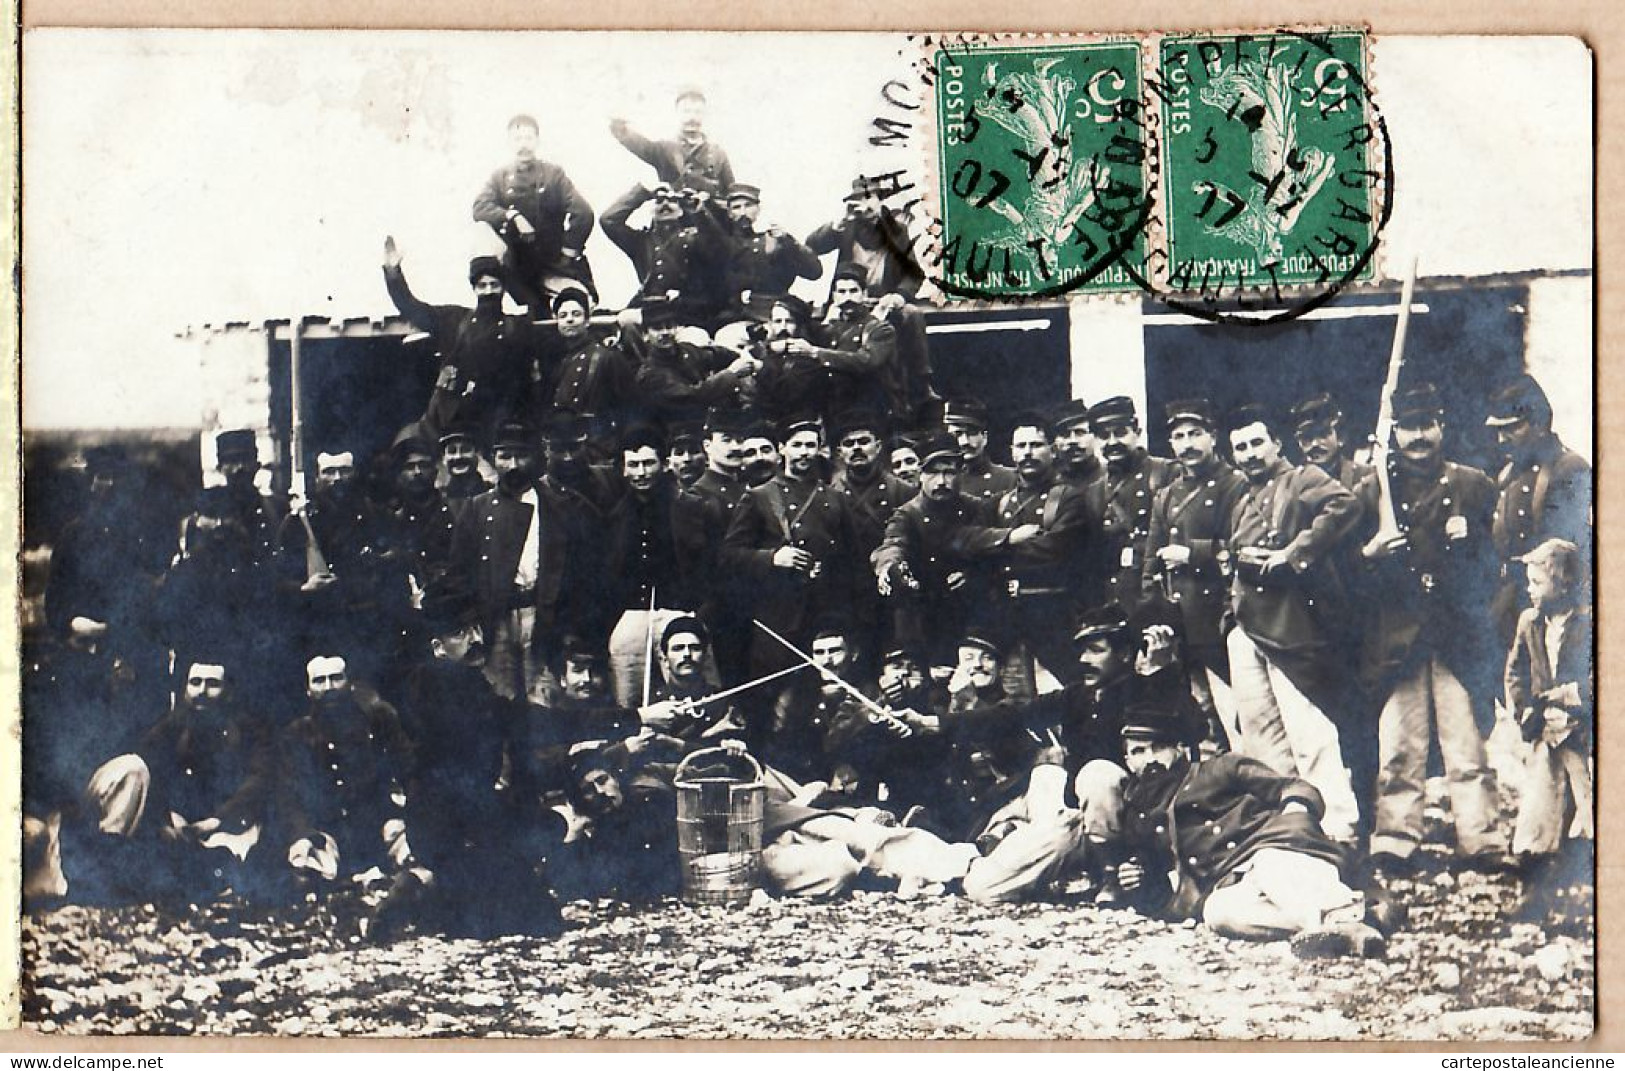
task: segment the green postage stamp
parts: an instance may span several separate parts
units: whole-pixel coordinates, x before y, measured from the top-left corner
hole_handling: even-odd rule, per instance
[[[1161,209],[1165,221],[1166,283],[1172,292],[1259,287],[1269,289],[1369,278],[1381,211],[1383,180],[1378,132],[1367,93],[1365,35],[1358,31],[1312,36],[1293,34],[1216,37],[1166,37],[1157,44],[1159,104],[1165,140]]]
[[[952,296],[998,298],[1133,288],[1133,281],[1121,260],[1143,261],[1144,225],[1150,211],[1140,46],[1135,40],[1099,40],[1000,47],[938,48],[934,58],[942,239],[939,286]]]
[[[1147,291],[1176,304],[1257,301],[1267,306],[1301,304],[1373,275],[1373,258],[1390,199],[1386,129],[1369,92],[1367,35],[1361,30],[1283,31],[1246,35],[1153,35],[1137,37],[939,40],[925,42],[934,118],[930,185],[940,207],[931,274],[949,297],[999,300],[1075,293]]]

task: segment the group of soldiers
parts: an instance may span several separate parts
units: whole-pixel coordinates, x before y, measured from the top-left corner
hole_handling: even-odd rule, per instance
[[[87,450],[90,501],[55,545],[45,607],[53,642],[36,645],[24,686],[32,895],[193,900],[225,890],[275,900],[371,878],[385,885],[376,932],[408,924],[476,934],[554,929],[562,899],[661,896],[679,887],[674,772],[683,759],[757,758],[767,787],[763,880],[784,895],[834,895],[857,884],[1002,901],[1062,889],[1100,904],[1195,918],[1236,937],[1291,938],[1302,955],[1375,954],[1403,911],[1384,890],[1419,865],[1430,749],[1443,761],[1460,865],[1533,871],[1584,850],[1591,836],[1590,468],[1556,438],[1547,396],[1528,375],[1496,387],[1488,408],[1506,459],[1496,476],[1450,461],[1444,405],[1431,383],[1408,381],[1389,399],[1394,433],[1371,468],[1327,395],[1280,412],[1181,399],[1158,413],[1173,457],[1151,457],[1133,400],[1071,401],[995,423],[976,398],[936,398],[916,294],[922,276],[871,186],[856,182],[845,218],[801,242],[756,222],[759,190],[734,182],[726,155],[703,135],[703,94],[679,97],[680,137],[654,142],[615,122],[612,133],[659,176],[606,211],[602,227],[638,268],[638,293],[605,325],[582,248],[594,215],[560,168],[535,158],[536,122],[513,120],[514,162],[494,175],[473,210],[503,238],[508,256],[471,265],[476,308],[424,305],[411,295],[390,241],[384,279],[401,312],[433,340],[441,368],[426,409],[376,459],[318,442],[313,487],[290,507],[262,492],[257,435],[243,428],[214,437],[218,485],[203,489],[175,548],[122,451]],[[1499,703],[1529,743],[1515,827],[1503,821],[1484,742]],[[828,308],[816,318],[785,291],[839,251]]]

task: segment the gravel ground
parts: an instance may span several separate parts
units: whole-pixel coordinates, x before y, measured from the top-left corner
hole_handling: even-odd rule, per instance
[[[114,910],[67,906],[27,917],[23,932],[25,1020],[43,1032],[70,1034],[232,1034],[654,1038],[1350,1039],[1562,1040],[1585,1037],[1593,1028],[1595,981],[1592,930],[1570,924],[1511,924],[1505,919],[1519,892],[1515,878],[1432,872],[1393,885],[1413,914],[1382,960],[1298,961],[1285,943],[1230,942],[1201,927],[1167,923],[1063,901],[985,907],[955,896],[913,901],[869,891],[835,902],[777,901],[761,893],[743,909],[692,908],[673,902],[638,908],[606,903],[567,906],[568,931],[554,939],[512,937],[483,942],[410,935],[388,946],[336,941],[330,916],[318,908],[272,916],[240,905],[218,904],[174,917],[149,907]],[[1590,918],[1586,890],[1577,913]]]

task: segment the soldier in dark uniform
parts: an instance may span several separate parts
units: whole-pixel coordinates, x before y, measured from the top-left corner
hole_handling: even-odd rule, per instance
[[[286,517],[279,535],[278,582],[291,616],[291,649],[344,650],[355,672],[376,680],[397,648],[411,602],[407,563],[394,558],[388,515],[365,496],[351,451],[318,452],[315,483],[303,514]]]
[[[113,757],[94,772],[84,793],[93,810],[89,822],[73,822],[63,832],[70,894],[79,902],[207,902],[228,887],[251,898],[275,896],[283,867],[279,846],[267,847],[277,766],[269,720],[244,702],[236,672],[201,645],[192,646],[198,660],[182,664],[175,707],[147,729],[133,752]]]
[[[1371,466],[1353,459],[1350,443],[1345,442],[1344,414],[1328,393],[1322,393],[1293,405],[1290,416],[1295,429],[1294,436],[1305,463],[1317,465],[1348,489],[1353,490],[1372,470]]]
[[[606,573],[608,518],[624,491],[618,473],[589,463],[589,429],[585,418],[559,409],[551,414],[544,427],[545,462],[543,474],[537,485],[551,526],[562,531],[567,566],[559,579],[558,603],[551,629],[553,634],[542,637],[541,657],[550,661],[555,653],[552,644],[563,634],[576,634],[595,647],[603,647],[618,615],[619,578]]]
[[[536,340],[529,317],[506,315],[503,308],[504,283],[502,266],[495,256],[477,256],[470,261],[469,280],[477,301],[473,309],[458,305],[431,305],[414,296],[401,269],[402,258],[391,237],[386,240],[383,268],[386,288],[401,315],[431,335],[440,370],[422,420],[426,434],[437,435],[455,421],[471,421],[487,439],[502,421],[511,417],[523,419],[534,402],[531,373]]]
[[[654,667],[644,666],[649,637],[658,634],[666,621],[680,613],[694,613],[701,596],[688,585],[695,578],[680,566],[675,517],[678,488],[664,468],[661,439],[655,429],[640,425],[621,436],[620,453],[626,492],[607,516],[604,531],[607,548],[604,574],[616,587],[612,606],[619,614],[609,635],[609,659],[617,701],[626,706],[641,701],[641,685],[644,678],[659,679]]]
[[[653,703],[637,711],[647,735],[657,734],[653,750],[674,762],[687,752],[730,738],[742,739],[748,729],[745,716],[731,700],[706,701],[714,691],[704,672],[710,653],[710,632],[699,618],[685,615],[671,619],[662,631],[657,648],[664,668],[663,681],[653,689]]]
[[[436,482],[454,516],[460,519],[471,499],[491,489],[491,485],[480,471],[481,457],[477,429],[469,422],[455,422],[441,430],[439,441],[442,474]]]
[[[1228,548],[1231,515],[1246,486],[1246,480],[1218,455],[1215,418],[1206,398],[1169,403],[1165,417],[1170,445],[1179,466],[1179,477],[1155,495],[1149,526],[1143,572],[1145,596],[1171,602],[1180,619],[1193,687],[1204,709],[1218,716],[1231,747],[1237,746],[1239,735],[1234,703],[1229,694],[1229,663],[1224,640],[1224,618],[1230,607]]]
[[[761,363],[752,383],[752,388],[741,401],[769,420],[779,420],[796,413],[821,410],[828,403],[828,388],[834,373],[812,358],[807,326],[811,313],[805,302],[793,296],[783,294],[767,302],[764,322],[749,332],[748,352]]]
[[[574,412],[587,419],[593,441],[603,453],[612,452],[615,429],[626,424],[637,409],[639,398],[635,381],[637,368],[635,359],[615,341],[597,336],[588,324],[593,301],[586,291],[572,286],[560,292],[551,302],[562,350],[558,356],[557,374],[552,379],[551,403],[554,409]]]
[[[1489,707],[1499,695],[1501,651],[1487,631],[1469,626],[1496,574],[1491,528],[1496,488],[1484,472],[1443,460],[1443,407],[1432,383],[1417,383],[1393,397],[1394,448],[1390,482],[1395,529],[1384,524],[1379,479],[1371,475],[1356,490],[1364,513],[1360,533],[1367,582],[1357,588],[1369,596],[1361,664],[1364,686],[1381,701],[1377,761],[1367,767],[1376,774],[1376,800],[1370,852],[1374,863],[1405,868],[1420,845],[1428,756],[1435,736],[1448,783],[1458,851],[1465,857],[1498,865],[1506,861],[1507,837],[1499,822],[1499,806],[1474,707]]]
[[[393,797],[404,789],[413,763],[412,749],[396,709],[350,679],[346,659],[336,654],[318,654],[306,664],[308,710],[285,728],[277,747],[284,763],[278,803],[282,839],[272,841],[271,850],[285,855],[298,876],[306,882],[333,882],[376,866],[389,874],[406,863],[404,811]]]
[[[548,932],[556,929],[557,910],[542,894],[534,871],[548,845],[537,834],[537,798],[517,791],[498,791],[505,755],[519,753],[525,714],[520,703],[497,696],[482,672],[485,650],[471,598],[438,585],[425,603],[429,656],[418,659],[399,686],[401,726],[412,745],[411,762],[405,766],[406,819],[414,861],[432,874],[425,891],[412,871],[405,872],[378,913],[386,928],[408,915],[437,931],[455,936],[486,937],[500,934]]]
[[[818,255],[835,252],[838,264],[854,264],[861,273],[859,281],[864,294],[875,301],[872,315],[885,320],[895,333],[897,355],[893,380],[893,416],[901,425],[914,427],[922,420],[924,410],[936,397],[932,387],[925,321],[916,303],[925,275],[912,250],[907,218],[884,208],[878,186],[859,176],[846,197],[844,217],[809,234],[807,246]]]
[[[964,464],[959,487],[965,493],[996,504],[1001,497],[1017,486],[1014,469],[993,462],[987,455],[989,422],[986,406],[977,399],[949,400],[944,407],[943,422],[959,444]]]
[[[687,578],[686,583],[702,600],[699,617],[716,625],[713,650],[723,681],[742,681],[748,647],[754,629],[735,612],[736,579],[719,566],[719,553],[733,515],[747,488],[742,472],[742,437],[749,424],[745,414],[730,410],[713,410],[706,416],[704,447],[707,460],[707,470],[679,496],[673,514],[680,570]]]
[[[896,510],[887,525],[885,537],[872,559],[879,593],[893,601],[894,633],[898,642],[923,652],[935,663],[950,658],[974,608],[986,599],[986,577],[978,562],[998,536],[988,533],[996,519],[990,503],[959,490],[963,458],[957,442],[940,432],[920,444],[922,466],[920,494]]]
[[[1495,479],[1499,491],[1493,523],[1494,544],[1499,557],[1502,577],[1491,608],[1502,647],[1510,647],[1524,599],[1525,579],[1522,558],[1550,538],[1562,539],[1574,544],[1587,562],[1592,556],[1593,495],[1591,466],[1552,433],[1552,408],[1544,391],[1533,378],[1524,374],[1496,392],[1491,401],[1487,423],[1496,432],[1506,463]]]
[[[1052,439],[1056,478],[1061,481],[1082,488],[1105,479],[1105,471],[1097,453],[1097,443],[1089,421],[1089,406],[1080,399],[1070,399],[1057,407],[1051,417]]]
[[[161,501],[121,445],[91,446],[85,452],[88,493],[77,516],[65,525],[53,546],[45,595],[46,620],[60,639],[94,645],[119,663],[141,697],[141,709],[154,709],[164,689],[164,652],[150,640],[146,618],[155,584],[174,554],[176,527],[154,507]]]
[[[675,306],[661,304],[641,310],[642,330],[631,327],[622,329],[632,351],[641,356],[635,382],[644,418],[667,425],[700,418],[708,409],[737,407],[741,402],[741,390],[746,379],[757,372],[761,363],[751,356],[718,347],[696,345],[677,338],[683,320]]]
[[[726,202],[731,224],[731,247],[727,273],[727,292],[730,304],[729,314],[744,317],[749,307],[760,300],[786,295],[797,279],[816,279],[822,271],[817,255],[777,225],[758,230],[757,226],[760,207],[760,188],[736,182],[726,192]]]
[[[1232,515],[1230,540],[1235,626],[1226,635],[1243,754],[1314,784],[1326,803],[1324,827],[1334,838],[1353,839],[1361,816],[1347,767],[1359,761],[1345,753],[1338,725],[1353,726],[1361,706],[1339,630],[1351,615],[1340,565],[1361,509],[1352,494],[1315,465],[1292,466],[1281,456],[1281,441],[1265,414],[1250,405],[1232,413],[1228,435],[1233,459],[1249,483]]]
[[[627,149],[654,169],[660,181],[677,188],[704,192],[714,197],[722,197],[735,183],[733,171],[725,151],[705,135],[704,126],[707,103],[704,93],[698,87],[686,86],[679,91],[675,103],[679,127],[679,138],[657,141],[643,136],[632,130],[624,118],[611,119],[610,133]]]
[[[255,477],[260,468],[255,433],[249,429],[232,429],[217,433],[215,440],[216,462],[232,502],[235,516],[248,536],[256,564],[268,563],[276,556],[278,535],[286,512],[274,499],[261,494],[255,482]]]
[[[483,671],[498,693],[509,698],[523,697],[535,681],[542,665],[535,655],[538,631],[548,633],[555,621],[569,544],[566,526],[549,522],[537,484],[535,434],[527,425],[509,424],[499,429],[493,451],[498,478],[496,487],[472,499],[454,529],[447,582],[455,589],[472,591],[488,654]],[[526,551],[534,546],[534,558]]]
[[[851,794],[873,802],[875,785],[862,777],[866,765],[853,749],[862,734],[858,722],[867,723],[869,710],[825,673],[858,688],[862,678],[858,663],[861,651],[843,620],[827,619],[812,627],[806,649],[813,663],[825,672],[808,671],[792,675],[774,700],[771,719],[758,736],[761,757],[774,769],[801,783],[823,781],[832,792]]]
[[[730,522],[721,557],[722,564],[746,581],[749,599],[744,609],[745,617],[758,619],[795,643],[806,639],[806,630],[821,617],[850,607],[855,585],[864,576],[851,515],[844,499],[821,480],[822,423],[814,415],[786,420],[779,429],[784,470],[768,482],[747,492]],[[751,664],[754,675],[788,666],[793,656],[765,633],[753,639]]]
[[[1105,600],[1117,602],[1132,614],[1141,601],[1141,577],[1152,506],[1156,493],[1174,481],[1178,468],[1170,461],[1150,456],[1141,444],[1142,433],[1132,399],[1118,395],[1095,404],[1089,411],[1089,422],[1099,442],[1107,473],[1095,492],[1104,530]]]
[[[639,288],[629,305],[642,306],[664,303],[677,310],[682,323],[712,329],[725,301],[725,271],[728,248],[727,231],[708,195],[661,184],[650,190],[638,184],[605,211],[602,221],[603,232],[629,257],[639,278]],[[655,204],[649,225],[641,230],[631,226],[628,220],[639,207],[652,200]]]
[[[1017,416],[1012,429],[1010,454],[1015,463],[1018,485],[998,500],[996,525],[985,541],[994,570],[997,626],[1006,645],[1021,644],[1027,688],[1035,688],[1035,662],[1063,685],[1075,678],[1075,663],[1068,637],[1080,603],[1089,598],[1084,589],[1087,578],[1099,571],[1089,563],[1099,553],[1100,529],[1088,491],[1056,480],[1047,422],[1035,412]]]
[[[1323,799],[1310,782],[1278,774],[1257,761],[1231,754],[1191,763],[1184,720],[1167,712],[1153,678],[1142,678],[1123,728],[1124,761],[1130,775],[1124,787],[1125,826],[1118,848],[1124,861],[1117,868],[1118,881],[1141,911],[1166,917],[1200,919],[1226,937],[1259,940],[1291,939],[1293,953],[1304,958],[1338,955],[1381,956],[1385,945],[1384,933],[1369,923],[1392,921],[1393,915],[1343,881],[1344,852],[1320,827]]]
[[[852,517],[860,562],[869,563],[883,540],[888,522],[897,508],[917,495],[917,489],[887,473],[879,459],[885,434],[885,420],[874,410],[859,409],[838,414],[832,426],[838,465],[830,484],[831,491],[845,499]],[[858,642],[868,650],[874,650],[891,629],[883,628],[884,606],[875,586],[865,583],[861,585],[850,614],[859,631]]]
[[[822,410],[826,415],[860,405],[898,412],[901,400],[896,351],[896,332],[884,319],[873,316],[863,296],[861,268],[852,264],[841,264],[835,271],[830,303],[822,322],[812,330],[810,339],[790,338],[783,349],[792,372],[799,361],[811,366]]]
[[[391,450],[394,472],[394,483],[385,510],[394,523],[393,543],[407,566],[419,603],[423,592],[439,582],[448,566],[456,514],[443,493],[435,487],[436,452],[429,442],[413,433],[412,425],[396,438]]]
[[[983,834],[992,816],[1024,791],[1031,770],[1047,742],[1026,732],[1000,679],[999,668],[1005,652],[992,636],[973,628],[959,640],[955,673],[948,685],[951,701],[936,723],[948,745],[949,755],[943,767],[947,783],[938,803],[930,808],[930,827],[952,840],[972,840]]]
[[[508,123],[508,137],[515,154],[514,161],[492,175],[473,202],[473,219],[488,224],[506,245],[503,261],[510,292],[534,314],[548,305],[548,299],[570,285],[580,285],[593,292],[592,273],[583,253],[594,224],[594,211],[560,166],[536,158],[538,124],[530,115],[517,115]]]
[[[222,486],[201,490],[193,514],[184,521],[183,552],[160,579],[152,596],[152,635],[172,652],[174,666],[183,672],[201,646],[232,667],[233,689],[244,697],[274,694],[274,679],[284,668],[281,629],[276,628],[277,596],[270,566],[256,564],[249,536],[242,528],[231,492]]]

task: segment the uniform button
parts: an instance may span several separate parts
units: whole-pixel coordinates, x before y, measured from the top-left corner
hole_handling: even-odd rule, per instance
[[[1233,840],[1226,843],[1226,850],[1233,850],[1237,847],[1237,843]]]
[[[1198,860],[1196,856],[1188,857],[1188,861],[1191,866],[1195,866],[1198,864]]]
[[[336,744],[330,741],[327,745],[328,750],[333,750],[336,748]]]
[[[1165,833],[1165,826],[1160,824],[1156,826],[1154,831],[1159,835]],[[1142,819],[1144,817],[1143,812],[1141,815]]]
[[[193,776],[193,770],[190,768],[186,768],[184,771],[185,775],[189,776]]]

